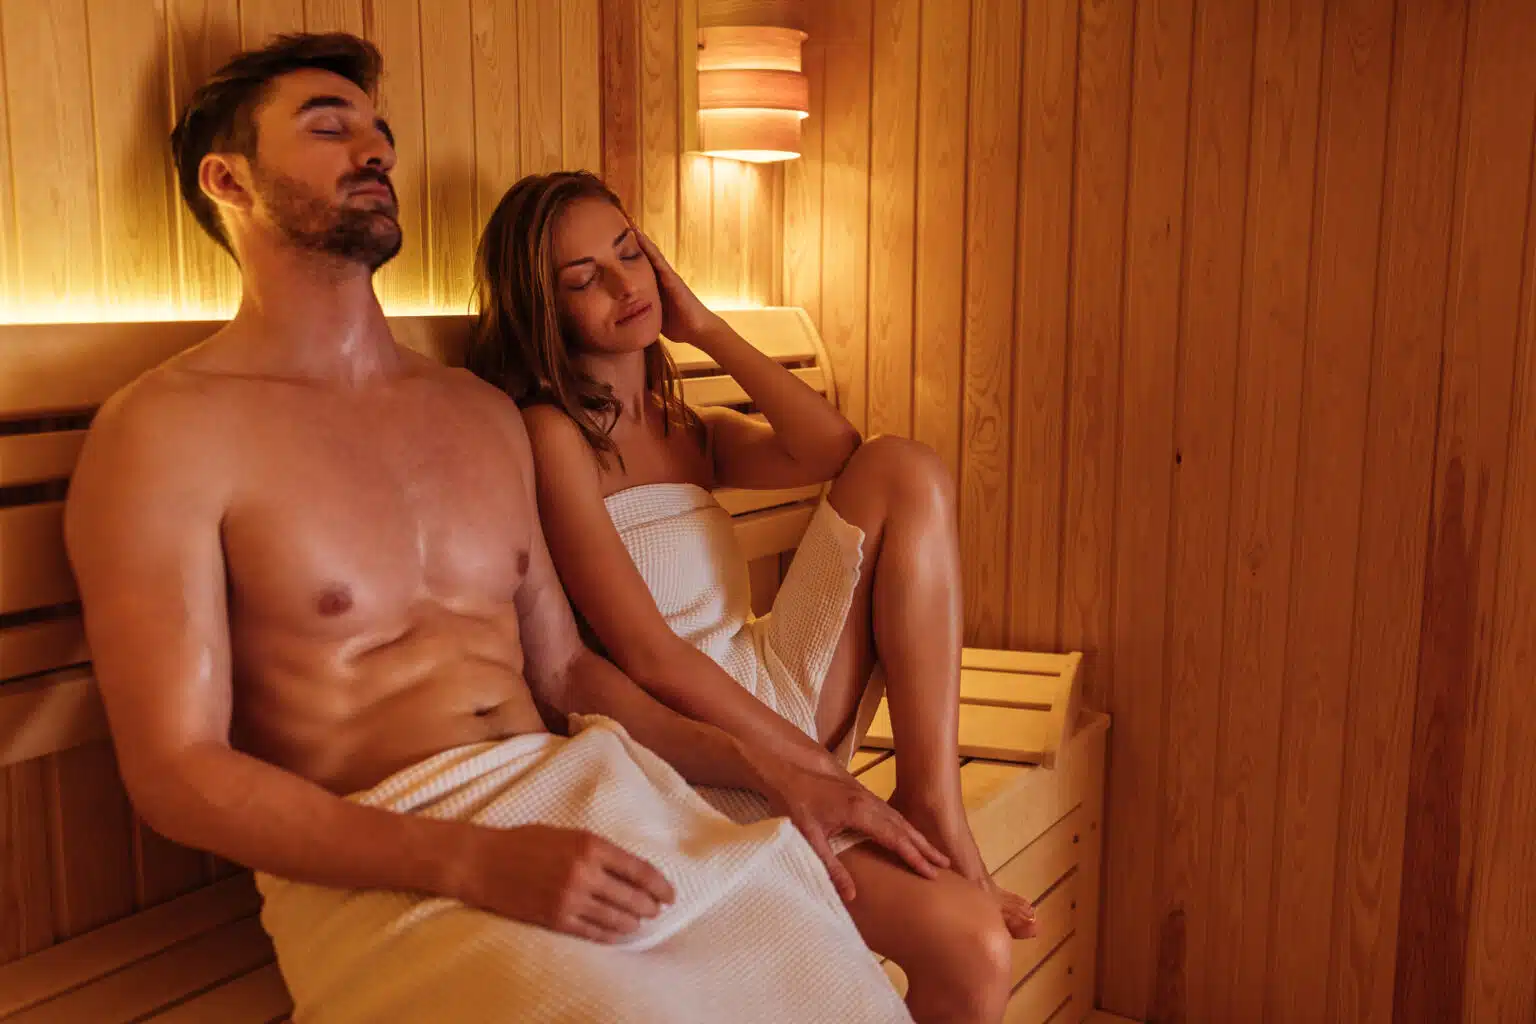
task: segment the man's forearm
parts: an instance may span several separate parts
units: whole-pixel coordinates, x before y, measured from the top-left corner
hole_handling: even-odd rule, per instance
[[[760,790],[764,782],[754,766],[744,744],[714,726],[689,719],[660,703],[604,658],[585,650],[567,668],[562,686],[567,711],[601,714],[618,721],[632,737],[671,765],[692,784]]]
[[[157,777],[181,780],[170,784],[159,782],[135,787],[138,807],[151,826],[176,841],[208,851],[245,866],[294,881],[343,889],[380,889],[459,897],[455,852],[474,826],[365,807],[344,799],[296,775],[229,748],[210,746],[179,754],[174,763],[158,766]]]

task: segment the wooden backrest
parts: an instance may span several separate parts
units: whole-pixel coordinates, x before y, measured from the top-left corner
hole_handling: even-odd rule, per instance
[[[75,587],[62,542],[62,512],[65,489],[92,413],[107,397],[146,370],[208,336],[219,324],[206,322],[18,325],[0,327],[0,767],[105,738],[105,723],[88,664]],[[737,519],[738,536],[750,561],[761,562],[793,550],[805,528],[820,487],[778,491],[720,491],[717,498]],[[820,341],[803,310],[782,307],[722,311],[745,337],[822,393],[831,393],[832,380]],[[669,343],[690,404],[748,406],[748,397],[706,354],[689,345]],[[446,315],[394,318],[391,325],[402,344],[450,363],[461,363],[469,317]]]

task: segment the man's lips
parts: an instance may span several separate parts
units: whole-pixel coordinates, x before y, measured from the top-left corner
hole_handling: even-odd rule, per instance
[[[622,326],[631,322],[650,311],[653,305],[649,302],[643,302],[633,307],[616,321],[616,324]]]

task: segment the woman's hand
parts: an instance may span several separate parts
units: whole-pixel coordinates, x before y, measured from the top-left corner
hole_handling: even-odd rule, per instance
[[[721,322],[719,316],[708,309],[664,258],[653,242],[636,227],[631,226],[636,238],[657,276],[662,306],[662,333],[671,340],[697,345],[710,329]]]
[[[934,878],[938,869],[950,867],[950,861],[895,809],[864,787],[844,769],[833,764],[826,770],[811,770],[768,756],[748,757],[763,783],[762,791],[775,815],[787,817],[803,834],[827,868],[831,881],[846,903],[856,896],[853,880],[831,849],[830,838],[843,830],[858,831],[893,852],[923,877]]]

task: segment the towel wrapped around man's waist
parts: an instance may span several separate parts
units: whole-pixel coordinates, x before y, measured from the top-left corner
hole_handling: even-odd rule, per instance
[[[341,891],[258,874],[263,925],[274,940],[279,966],[295,1002],[294,1024],[525,1022],[728,1022],[732,1024],[907,1022],[911,1017],[862,941],[810,846],[785,818],[738,825],[710,807],[676,772],[609,719],[573,719],[573,737],[539,734],[457,748],[430,758],[349,799],[388,810],[505,828],[534,824],[591,831],[657,867],[676,890],[676,901],[620,944],[604,945],[472,909],[455,900],[381,891]]]

